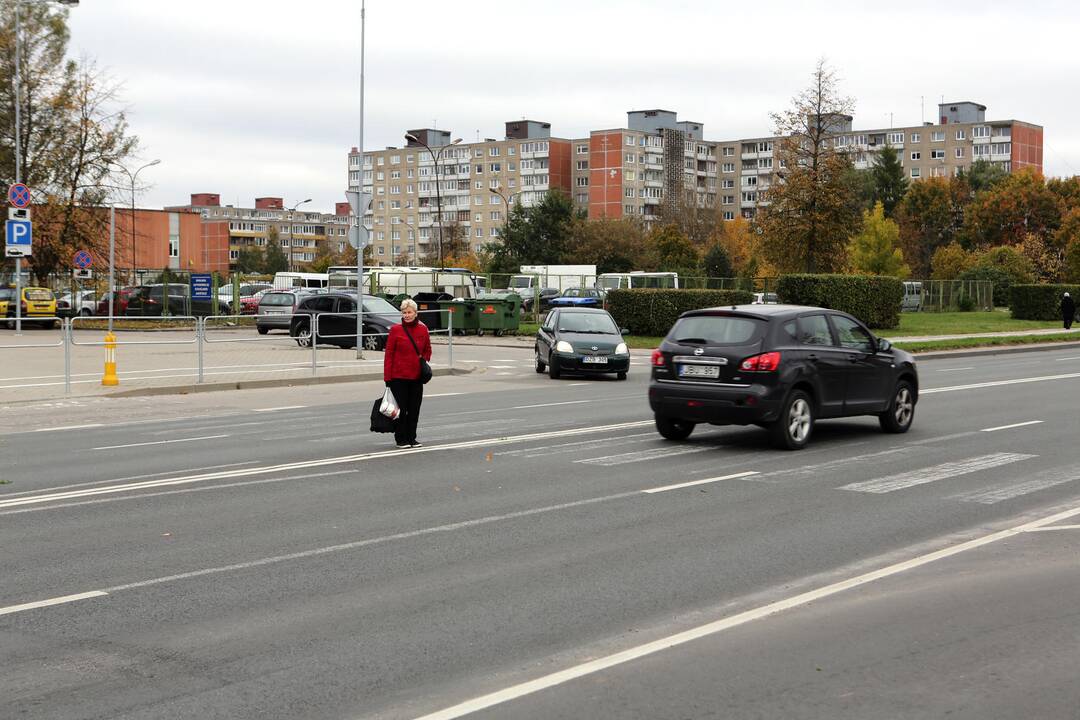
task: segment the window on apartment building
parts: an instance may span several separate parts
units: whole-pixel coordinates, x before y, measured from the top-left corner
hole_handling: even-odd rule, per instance
[[[721,187],[727,189],[734,188],[734,179],[723,179],[722,182]]]
[[[958,147],[956,148],[955,149],[955,158],[960,159],[964,158],[964,148],[962,147]]]
[[[757,202],[757,192],[751,192],[742,192],[742,202]]]
[[[589,184],[589,178],[585,176],[581,176],[576,179],[576,185],[579,187],[587,187]]]
[[[945,149],[935,149],[931,151],[931,159],[945,159]]]
[[[633,198],[635,195],[634,189],[630,187],[628,187],[624,189],[624,196],[626,197]]]
[[[517,182],[515,178],[509,178],[507,182],[508,189],[509,188],[515,188],[517,184]]]
[[[942,166],[936,166],[931,168],[931,177],[944,177],[946,174],[946,168]]]
[[[589,153],[589,146],[584,144],[577,146],[577,154],[582,155]]]
[[[965,134],[965,130],[961,129],[957,129],[955,133],[955,140],[964,140],[966,136]]]
[[[401,188],[399,185],[395,185],[390,187],[390,194],[394,195],[402,193],[401,192]]]
[[[502,202],[501,196],[492,193],[489,197],[489,204],[494,205],[498,204]]]
[[[735,213],[732,211],[723,211],[723,219],[726,221],[731,221],[735,219]]]
[[[489,147],[489,157],[498,157],[500,154],[500,148],[496,147]]]
[[[481,223],[482,221],[482,214],[478,213],[474,215],[474,222],[477,223]]]
[[[629,181],[634,181],[637,179],[637,175],[636,171],[630,170],[624,171],[624,180]],[[644,174],[643,177],[644,180]]]
[[[401,174],[400,171],[393,171],[391,174],[391,179],[394,180],[400,179]]]
[[[380,167],[385,165],[385,157],[381,156],[380,155],[377,159],[377,166],[381,166]]]
[[[734,204],[735,199],[735,195],[724,195],[723,197],[722,204],[726,205],[730,205]]]
[[[722,168],[722,172],[726,173],[730,173],[735,171],[735,167],[734,163],[723,163]]]
[[[910,158],[912,161],[916,161],[921,159],[921,152],[917,151],[914,151],[910,153]]]
[[[512,172],[516,171],[516,163],[514,162],[508,162],[507,165],[507,171]]]
[[[401,224],[401,217],[399,216],[392,216],[391,219],[391,225]]]
[[[921,133],[911,133],[910,140],[912,144],[921,142]]]
[[[481,158],[483,157],[483,153],[482,149],[478,148],[474,150],[474,158]]]
[[[631,164],[635,163],[636,159],[636,155],[632,153],[627,153],[625,156],[625,161],[627,164]]]
[[[376,180],[381,181],[385,180],[385,176],[384,172],[379,171],[381,172],[376,173]]]
[[[584,170],[588,169],[589,165],[588,160],[578,160],[576,166],[576,170]]]
[[[401,235],[399,230],[393,230],[391,233],[391,239],[396,241],[401,239]]]
[[[411,155],[406,156],[406,162],[410,164],[415,162],[415,156],[410,154]]]
[[[406,177],[409,179],[413,179],[415,175],[415,171],[411,168],[407,170]]]
[[[742,179],[742,186],[756,186],[758,181],[757,176],[744,176]]]
[[[905,134],[902,132],[892,132],[887,135],[887,144],[904,145],[904,138]]]
[[[979,138],[990,137],[991,134],[989,126],[976,126],[972,128],[972,138]]]
[[[723,157],[730,157],[734,156],[735,152],[735,147],[723,147]]]
[[[500,211],[491,211],[490,214],[490,220],[494,221],[498,221],[502,219],[502,215]]]
[[[499,228],[497,227],[491,227],[489,230],[489,237],[496,238],[499,236]]]
[[[489,172],[496,173],[501,171],[501,163],[491,163],[489,166]]]
[[[773,143],[767,141],[765,142],[759,142],[757,145],[757,152],[771,152],[773,148]]]
[[[413,194],[414,192],[414,185],[412,184],[407,184],[406,187],[406,193],[409,194]]]
[[[514,146],[508,146],[507,149],[507,155],[510,156],[514,156],[516,155],[516,151]]]
[[[484,189],[484,185],[482,181],[475,181],[474,184],[474,189],[478,190],[482,190]]]
[[[393,157],[392,155],[390,159],[392,164],[396,165],[401,163],[401,159],[400,155],[394,155]]]
[[[626,145],[631,146],[635,146],[636,144],[635,139],[633,136],[627,135],[625,138]]]
[[[917,178],[921,177],[921,169],[918,167],[912,167],[910,170],[910,178]]]
[[[945,131],[931,131],[931,142],[943,142],[945,138]]]
[[[390,208],[393,209],[400,209],[401,205],[400,201],[396,200],[392,201],[391,200]]]
[[[476,165],[475,168],[475,174],[483,174],[483,165]]]

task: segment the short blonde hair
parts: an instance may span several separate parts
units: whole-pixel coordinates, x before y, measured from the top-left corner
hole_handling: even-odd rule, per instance
[[[401,303],[400,308],[401,312],[407,309],[411,309],[415,312],[418,312],[418,307],[416,303],[413,299],[409,298],[405,298]]]

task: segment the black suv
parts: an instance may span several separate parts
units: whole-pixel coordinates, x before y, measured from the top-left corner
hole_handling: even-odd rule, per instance
[[[332,292],[305,297],[300,301],[291,317],[289,329],[291,335],[300,347],[310,347],[312,340],[312,316],[317,316],[316,325],[318,334],[314,341],[318,344],[331,344],[346,348],[356,346],[357,307],[355,293],[341,292]],[[366,294],[363,301],[363,342],[365,350],[383,350],[391,326],[400,321],[400,311],[384,299]]]
[[[777,447],[800,450],[809,440],[815,419],[875,414],[884,432],[903,433],[910,428],[918,395],[918,376],[913,356],[876,337],[854,317],[834,310],[791,305],[745,305],[692,311],[682,314],[658,349],[653,352],[649,399],[659,434],[670,440],[686,439],[697,423],[746,425],[755,424],[769,429]]]

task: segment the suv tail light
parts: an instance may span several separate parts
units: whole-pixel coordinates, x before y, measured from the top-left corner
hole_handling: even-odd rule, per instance
[[[665,363],[664,357],[660,349],[655,349],[652,353],[651,358],[651,362],[652,366],[657,367],[663,367]]]
[[[779,352],[769,352],[744,359],[740,365],[740,370],[758,372],[772,372],[776,371],[780,363],[781,355]]]

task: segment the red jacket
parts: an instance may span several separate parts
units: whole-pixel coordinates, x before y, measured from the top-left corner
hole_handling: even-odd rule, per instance
[[[401,323],[393,325],[389,331],[384,353],[384,381],[399,379],[418,380],[420,375],[419,360],[416,349],[420,351],[425,360],[430,361],[433,354],[427,327],[419,320],[409,326],[408,331],[416,345],[415,350]]]

